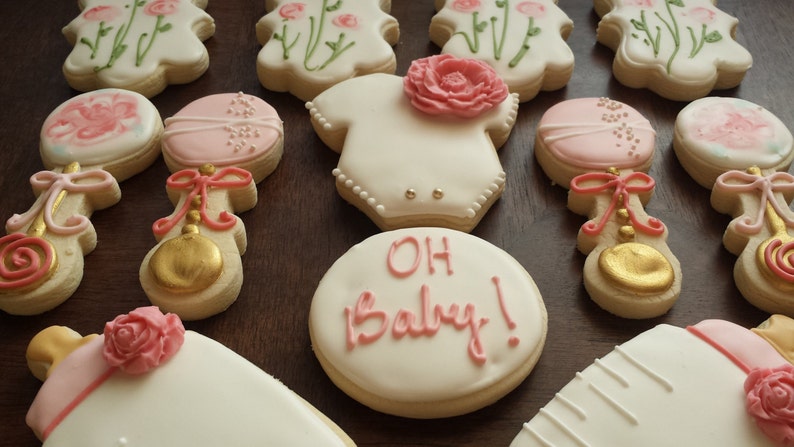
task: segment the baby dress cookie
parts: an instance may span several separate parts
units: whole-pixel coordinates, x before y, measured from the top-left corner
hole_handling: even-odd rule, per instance
[[[638,446],[659,447],[675,445],[690,446],[739,446],[772,447],[791,446],[794,441],[794,420],[791,409],[794,385],[794,321],[782,315],[774,315],[760,327],[749,330],[724,320],[707,320],[686,328],[661,324],[620,345],[579,373],[523,427],[510,447]]]
[[[429,31],[431,40],[440,47],[442,52],[462,57],[482,60],[493,67],[508,86],[511,92],[519,94],[519,101],[524,102],[533,98],[541,91],[557,90],[565,86],[571,77],[574,66],[574,55],[565,42],[573,27],[573,23],[557,5],[555,0],[544,0],[511,2],[500,0],[436,0],[437,14],[432,18]]]
[[[239,294],[243,278],[241,255],[246,251],[247,239],[243,222],[231,213],[247,211],[257,204],[256,184],[274,171],[283,154],[283,124],[275,109],[260,98],[240,92],[212,95],[198,99],[165,120],[166,127],[163,137],[163,154],[169,168],[173,173],[166,182],[169,197],[177,208],[171,215],[160,219],[153,224],[153,231],[158,243],[143,260],[139,273],[142,286],[152,303],[187,320],[202,319],[221,312],[234,302]]]
[[[157,307],[143,307],[117,317],[105,325],[103,334],[84,338],[64,326],[53,326],[43,330],[31,340],[27,352],[28,363],[36,376],[44,382],[28,412],[26,421],[45,446],[84,447],[143,445],[150,447],[245,445],[304,446],[354,446],[353,441],[334,423],[279,381],[218,342],[193,331],[186,331],[176,314],[163,314]]]
[[[615,51],[613,74],[621,84],[634,88],[647,88],[668,99],[682,101],[689,101],[706,96],[714,89],[726,89],[738,86],[752,65],[752,55],[734,39],[738,20],[715,7],[716,0],[594,0],[595,11],[601,18],[597,30],[597,41]]]
[[[392,48],[399,40],[399,28],[397,20],[388,14],[392,3],[388,0],[306,0],[299,2],[289,0],[266,0],[267,13],[256,25],[257,39],[263,46],[257,58],[257,71],[260,82],[267,89],[280,92],[289,92],[304,101],[310,100],[334,84],[353,77],[374,73],[394,73],[396,69],[396,58]]]
[[[347,80],[329,89],[307,104],[315,131],[331,149],[341,154],[338,166],[333,172],[340,195],[367,215],[383,230],[414,226],[443,226],[467,232],[471,231],[503,191],[506,177],[496,152],[506,141],[514,125],[518,107],[518,95],[509,93],[507,87],[492,68],[483,62],[471,59],[461,59],[451,55],[439,55],[413,61],[405,77],[377,74]]]
[[[13,215],[6,223],[7,236],[0,238],[0,309],[12,314],[29,315],[42,313],[59,305],[72,295],[81,282],[85,255],[93,251],[97,242],[97,235],[89,219],[93,210],[106,208],[120,201],[121,195],[118,183],[141,171],[153,163],[159,155],[163,125],[156,107],[140,94],[120,89],[104,89],[79,95],[58,106],[44,121],[40,136],[40,155],[47,170],[34,174],[30,180],[37,199],[28,212]]]
[[[650,168],[655,147],[655,132],[648,120],[636,110],[626,104],[606,98],[579,98],[558,103],[546,111],[538,124],[535,145],[535,155],[544,172],[556,183],[569,189],[568,208],[591,219],[580,228],[577,246],[587,256],[583,274],[585,289],[599,306],[616,315],[627,318],[648,318],[661,315],[670,309],[679,296],[681,287],[681,267],[666,243],[667,227],[658,219],[647,215],[644,208],[655,187],[655,181],[644,172]]]
[[[319,283],[310,307],[309,326],[314,351],[322,367],[336,385],[353,398],[377,411],[413,418],[439,418],[467,413],[491,404],[512,390],[528,376],[541,354],[547,329],[547,316],[541,296],[533,280],[523,267],[507,253],[483,240],[463,232],[438,227],[419,227],[379,233],[354,246],[334,263]]]
[[[215,30],[214,20],[204,11],[208,0],[79,0],[81,14],[62,29],[63,33],[73,47],[63,66],[63,71],[70,86],[76,90],[87,91],[108,87],[116,87],[135,91],[147,97],[151,97],[163,91],[167,85],[189,83],[201,76],[207,70],[209,63],[208,53],[202,42],[212,36]]]
[[[739,290],[750,303],[768,312],[794,315],[794,215],[789,206],[794,198],[794,177],[787,172],[794,158],[794,148],[792,134],[776,116],[764,108],[748,101],[736,98],[706,97],[692,102],[680,111],[676,119],[673,147],[678,158],[685,169],[699,184],[712,189],[711,204],[716,210],[734,216],[723,237],[725,247],[738,257],[734,270],[734,279]]]

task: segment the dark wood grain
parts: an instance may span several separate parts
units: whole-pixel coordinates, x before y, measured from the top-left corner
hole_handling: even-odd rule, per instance
[[[735,258],[722,247],[721,236],[730,218],[711,209],[708,191],[698,186],[683,170],[671,150],[673,122],[684,103],[668,101],[647,91],[624,88],[611,76],[612,51],[594,41],[597,18],[589,1],[560,0],[560,5],[576,24],[568,42],[576,56],[576,68],[566,89],[545,93],[520,106],[518,121],[509,142],[498,152],[508,177],[505,193],[472,233],[508,251],[523,264],[537,282],[547,306],[550,323],[547,343],[537,367],[525,382],[496,404],[468,415],[440,420],[410,420],[376,413],[348,398],[329,381],[312,353],[307,328],[308,309],[316,285],[327,268],[352,245],[379,231],[365,216],[337,196],[331,171],[339,158],[314,135],[303,102],[287,94],[265,91],[256,78],[255,59],[260,46],[255,40],[254,25],[264,13],[264,0],[211,0],[207,11],[216,19],[217,34],[206,42],[211,60],[209,71],[193,84],[171,87],[153,99],[164,119],[195,98],[214,93],[244,91],[261,97],[277,108],[286,125],[285,157],[276,171],[259,185],[259,205],[242,215],[250,242],[243,260],[245,280],[239,300],[223,314],[185,325],[221,342],[281,380],[337,422],[360,446],[462,446],[507,445],[525,422],[580,370],[620,343],[662,322],[682,326],[708,318],[723,318],[750,328],[768,316],[747,303],[733,286],[732,270]],[[617,318],[599,309],[588,297],[582,285],[583,255],[576,250],[576,232],[585,219],[567,210],[565,190],[551,184],[532,156],[536,123],[547,108],[563,99],[604,95],[630,104],[646,115],[657,130],[657,154],[650,172],[658,184],[647,210],[670,227],[669,244],[685,271],[679,302],[663,317],[638,321]],[[172,211],[163,186],[169,172],[160,158],[151,168],[121,184],[123,199],[118,205],[95,213],[92,220],[100,240],[96,250],[85,258],[85,275],[76,293],[63,305],[40,316],[18,317],[0,313],[0,445],[22,447],[40,445],[23,420],[40,384],[27,370],[23,353],[33,334],[50,325],[67,325],[84,334],[101,331],[105,321],[149,302],[137,282],[140,262],[155,242],[149,226]],[[41,123],[53,108],[78,93],[68,88],[60,69],[70,47],[59,30],[79,13],[75,1],[0,2],[0,61],[0,218],[27,210],[34,200],[28,178],[43,167],[37,150]],[[740,97],[767,107],[790,127],[794,127],[794,37],[790,31],[794,13],[790,0],[723,0],[720,8],[740,18],[737,39],[754,55],[754,65],[739,88],[715,94]],[[400,76],[405,73],[411,61],[440,51],[428,40],[427,28],[434,12],[432,1],[395,0],[391,12],[400,21],[401,37],[395,48]]]

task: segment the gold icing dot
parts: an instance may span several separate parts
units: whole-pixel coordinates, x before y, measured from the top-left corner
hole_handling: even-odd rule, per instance
[[[634,239],[635,235],[635,228],[630,225],[625,225],[620,227],[619,231],[619,235],[622,241],[630,241]]]
[[[407,189],[405,193],[405,197],[409,199],[414,199],[416,196],[416,191],[413,189]]]
[[[191,207],[196,209],[200,207],[202,202],[202,197],[199,195],[195,195],[191,201]]]
[[[216,171],[216,169],[214,165],[210,163],[206,163],[199,167],[199,173],[202,175],[206,176],[213,175]]]
[[[184,234],[197,234],[199,233],[199,229],[197,225],[193,224],[187,224],[181,229],[181,233]]]
[[[439,199],[443,198],[444,194],[443,190],[439,188],[437,188],[433,190],[432,195],[435,199]]]
[[[616,216],[624,223],[628,222],[630,218],[628,210],[625,208],[621,208],[616,211]]]
[[[637,294],[652,294],[666,291],[672,286],[674,279],[673,268],[667,259],[657,250],[650,246],[633,242],[628,242],[605,249],[600,255],[598,261],[599,268],[607,280],[619,287],[626,289]]]
[[[223,264],[222,253],[215,243],[209,239],[197,233],[187,233],[165,242],[158,248],[149,260],[149,270],[157,284],[173,293],[190,293],[204,290],[217,281],[223,271]]]
[[[186,219],[188,223],[195,224],[201,222],[201,214],[199,210],[194,209],[187,212]]]

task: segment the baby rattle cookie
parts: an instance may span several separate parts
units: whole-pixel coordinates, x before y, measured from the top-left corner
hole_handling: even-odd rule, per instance
[[[555,0],[545,0],[510,2],[501,0],[435,0],[437,14],[432,17],[429,32],[431,41],[440,47],[442,53],[448,53],[460,57],[479,59],[491,65],[508,86],[511,92],[518,93],[520,102],[531,100],[540,92],[560,89],[568,83],[574,69],[574,55],[565,42],[573,28],[573,23],[557,5]]]
[[[682,273],[679,262],[666,244],[667,228],[659,219],[647,215],[644,208],[655,187],[655,181],[644,172],[650,168],[655,147],[655,132],[648,120],[636,110],[626,104],[606,98],[582,98],[560,102],[546,111],[538,124],[535,145],[535,155],[544,172],[556,183],[570,189],[567,206],[576,213],[589,216],[590,220],[579,229],[577,246],[582,253],[587,254],[583,275],[585,288],[593,300],[602,308],[623,318],[649,318],[661,315],[670,309],[680,294]]]
[[[601,17],[597,30],[597,41],[615,51],[613,74],[621,84],[634,88],[647,88],[665,98],[680,101],[689,101],[706,96],[713,90],[733,88],[739,85],[752,65],[752,55],[734,39],[738,20],[715,7],[716,0],[594,0],[595,12]]]
[[[396,58],[392,47],[397,44],[399,37],[399,28],[397,20],[388,14],[391,4],[390,0],[306,0],[299,2],[288,0],[266,0],[267,14],[256,24],[257,39],[263,46],[256,61],[259,80],[264,87],[272,91],[289,92],[304,101],[310,100],[331,86],[349,78],[374,73],[394,73],[396,69]]]
[[[139,274],[142,287],[152,303],[187,320],[205,318],[223,311],[237,299],[243,280],[241,256],[246,251],[247,241],[244,223],[231,213],[247,211],[257,204],[256,184],[273,172],[280,160],[283,152],[283,124],[275,109],[259,98],[241,92],[212,95],[198,99],[165,120],[166,127],[163,137],[163,152],[166,163],[172,172],[166,184],[169,197],[177,209],[170,215],[153,223],[153,231],[158,243],[146,256],[141,265]]]
[[[723,242],[727,250],[738,256],[734,271],[734,278],[738,289],[749,302],[767,312],[794,315],[794,214],[788,206],[794,199],[794,177],[787,172],[794,158],[792,134],[780,120],[768,110],[751,102],[736,98],[708,97],[694,101],[680,111],[676,119],[674,141],[675,152],[685,169],[698,183],[712,190],[711,203],[716,210],[734,217],[725,232]]]
[[[414,226],[443,226],[467,232],[471,231],[503,191],[506,177],[496,151],[506,142],[514,125],[518,107],[518,95],[509,93],[506,85],[486,63],[472,59],[463,59],[447,54],[414,60],[405,77],[382,74],[375,74],[347,80],[327,90],[305,105],[310,112],[312,124],[319,137],[333,150],[341,154],[338,166],[333,172],[340,195],[363,212],[383,230]]]
[[[78,91],[88,91],[108,87],[116,87],[135,91],[147,97],[151,97],[163,91],[167,85],[189,83],[201,76],[209,66],[208,52],[202,42],[213,36],[215,29],[214,21],[204,10],[208,0],[80,0],[78,3],[82,13],[63,29],[63,33],[73,47],[63,66],[63,71],[70,86]]]
[[[84,447],[143,445],[150,447],[244,445],[314,446],[353,447],[354,443],[339,427],[318,410],[279,381],[218,342],[195,332],[186,330],[176,314],[164,314],[154,306],[138,308],[107,323],[102,334],[85,337],[63,326],[54,326],[44,329],[31,340],[26,355],[31,371],[44,382],[28,411],[26,421],[45,446]]]
[[[794,378],[794,320],[782,315],[773,315],[766,323],[750,330],[725,320],[706,320],[685,328],[662,324],[642,333],[622,344],[580,372],[566,385],[524,426],[509,446],[514,447],[633,446],[662,447],[673,445],[778,447],[791,445],[794,440],[794,419],[791,412],[791,397]]]
[[[542,351],[547,329],[547,313],[537,286],[524,268],[506,252],[477,237],[451,229],[434,227],[417,227],[379,233],[354,246],[331,266],[320,282],[311,303],[309,325],[313,349],[322,367],[336,385],[354,399],[378,411],[411,418],[439,418],[464,414],[491,404],[510,392],[530,374]]]
[[[119,89],[104,89],[79,95],[58,106],[44,121],[40,136],[40,154],[47,171],[38,172],[30,178],[37,200],[26,213],[13,215],[6,223],[7,236],[0,238],[0,309],[12,314],[29,315],[42,313],[62,303],[72,295],[81,282],[85,256],[96,248],[97,236],[89,218],[94,210],[112,206],[120,200],[121,194],[118,183],[150,166],[159,155],[163,125],[156,107],[141,94]]]

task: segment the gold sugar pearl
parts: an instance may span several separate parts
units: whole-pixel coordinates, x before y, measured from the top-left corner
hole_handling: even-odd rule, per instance
[[[434,188],[432,195],[435,199],[439,199],[443,198],[444,194],[443,190],[440,188],[436,188],[435,190]]]
[[[405,195],[406,198],[410,199],[414,199],[416,196],[416,192],[413,188],[406,190]]]
[[[201,175],[206,176],[213,175],[216,171],[216,169],[214,165],[210,163],[206,163],[199,167],[199,172]]]

